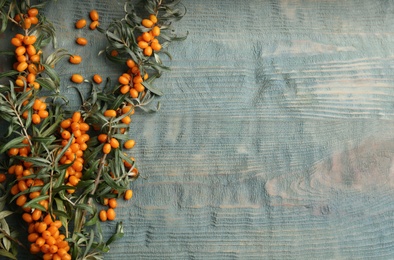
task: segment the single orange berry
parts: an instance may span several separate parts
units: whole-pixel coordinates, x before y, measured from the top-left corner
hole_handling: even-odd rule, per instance
[[[110,200],[109,198],[108,204],[110,208],[116,208],[117,206],[117,200],[115,198],[111,198]]]
[[[18,47],[22,45],[22,41],[19,39],[15,37],[11,39],[11,44],[16,47]]]
[[[155,37],[160,35],[160,31],[161,31],[159,27],[158,26],[154,26],[151,31],[153,36],[155,36]]]
[[[87,23],[85,19],[81,19],[77,21],[75,25],[76,28],[79,29],[80,29],[86,26]]]
[[[32,117],[32,123],[35,124],[39,124],[41,121],[41,119],[39,115],[37,114],[33,114]]]
[[[4,173],[0,173],[0,183],[4,182],[6,179],[6,175]]]
[[[155,24],[149,19],[143,19],[141,23],[144,27],[149,28],[150,28]]]
[[[110,142],[111,147],[115,149],[119,147],[119,142],[116,138],[112,138],[111,137]]]
[[[135,145],[135,140],[129,139],[131,140],[126,141],[124,144],[124,148],[127,149],[132,149]]]
[[[133,195],[133,191],[130,189],[126,190],[126,191],[124,195],[124,199],[126,200],[130,200],[131,199]]]
[[[109,154],[111,151],[111,145],[109,143],[105,143],[107,144],[104,144],[103,149],[103,153],[105,154]]]
[[[126,65],[130,68],[132,68],[136,66],[135,62],[131,59],[129,59],[126,61]]]
[[[71,57],[70,55],[69,62],[73,64],[78,64],[82,62],[82,57],[78,55],[72,55]]]
[[[107,213],[107,219],[110,220],[110,221],[115,219],[116,217],[116,213],[114,209],[113,208],[109,208],[106,213]]]
[[[97,21],[93,21],[90,25],[89,28],[92,30],[94,30],[101,24]]]
[[[116,117],[117,113],[115,110],[110,109],[108,110],[107,110],[104,112],[104,116],[107,117]]]
[[[135,88],[131,88],[129,92],[131,97],[134,98],[138,98],[139,93],[138,92]]]
[[[24,205],[26,203],[27,199],[26,195],[22,194],[24,195],[21,195],[17,198],[16,203],[16,205],[20,206],[20,207]]]
[[[100,75],[96,74],[93,76],[93,81],[98,84],[102,83],[102,79]]]
[[[72,116],[72,120],[71,124],[70,124],[71,126],[72,122],[79,122],[81,119],[81,112],[77,111],[75,112],[74,112]]]
[[[33,17],[37,16],[39,12],[37,8],[30,8],[27,12],[29,17]]]
[[[93,21],[98,21],[99,19],[99,15],[97,11],[95,10],[91,10],[89,14],[90,19]]]
[[[157,15],[151,14],[149,16],[149,20],[153,21],[152,22],[152,23],[156,24],[158,20],[156,16]]]
[[[145,48],[143,52],[145,56],[151,56],[153,51],[152,49],[153,48],[149,46]]]
[[[76,40],[76,43],[82,46],[85,46],[88,42],[86,38],[82,37],[78,37]]]
[[[142,40],[138,42],[138,46],[142,49],[144,49],[148,47],[149,46],[148,42],[147,42],[143,40]]]
[[[79,74],[73,74],[71,78],[71,81],[78,84],[82,83],[84,80],[83,76]]]
[[[101,210],[99,214],[99,216],[100,220],[104,222],[105,221],[107,220],[107,212],[105,210]]]
[[[147,42],[150,42],[152,38],[152,35],[148,32],[144,32],[142,35],[142,39]]]
[[[106,143],[108,139],[108,138],[107,134],[101,134],[97,137],[98,139],[98,141],[102,143]]]

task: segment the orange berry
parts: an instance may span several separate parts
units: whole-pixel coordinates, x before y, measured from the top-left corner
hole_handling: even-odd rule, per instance
[[[27,62],[21,62],[17,65],[16,70],[20,72],[21,72],[27,69],[28,67],[28,66]]]
[[[123,94],[127,94],[130,90],[130,86],[128,85],[124,85],[120,88],[120,92]]]
[[[104,116],[107,117],[116,117],[117,113],[115,110],[110,109],[108,110],[107,110],[104,112]]]
[[[39,246],[35,243],[34,243],[30,245],[30,253],[32,254],[36,254],[40,252],[41,250]]]
[[[129,84],[130,80],[129,82],[129,79],[124,76],[119,76],[118,81],[120,84],[125,85]]]
[[[0,183],[4,182],[6,179],[6,175],[4,173],[0,173]]]
[[[107,213],[107,219],[110,220],[110,221],[115,219],[116,217],[116,213],[114,209],[113,208],[109,208],[106,213]]]
[[[129,59],[126,61],[126,65],[130,68],[132,68],[136,66],[135,62],[131,59]]]
[[[114,198],[110,198],[112,199],[109,199],[108,203],[109,207],[114,208],[118,207],[117,206],[117,200]]]
[[[130,116],[125,116],[125,117],[121,119],[122,123],[126,124],[130,124],[132,120],[131,120]]]
[[[19,39],[15,37],[11,39],[11,44],[16,47],[18,47],[22,45],[22,40]]]
[[[65,130],[61,133],[62,138],[67,140],[71,137],[71,133],[69,131]]]
[[[132,149],[135,145],[135,141],[131,139],[127,141],[124,143],[124,148],[127,149]]]
[[[108,139],[108,138],[107,134],[101,134],[96,138],[100,141],[98,142],[105,143],[106,143]]]
[[[10,193],[13,195],[15,195],[19,193],[20,191],[17,184],[14,184],[11,188]]]
[[[17,56],[17,61],[20,62],[15,64],[18,64],[22,62],[27,62],[28,59],[27,58],[25,55],[19,55],[21,56]]]
[[[76,28],[79,29],[80,29],[86,26],[87,23],[85,19],[81,19],[77,21],[75,25]]]
[[[154,24],[154,22],[149,19],[143,19],[141,23],[144,27],[149,28],[151,28]]]
[[[93,21],[98,21],[99,19],[99,15],[97,11],[95,10],[91,10],[89,14],[90,19]]]
[[[46,245],[47,243],[50,247],[51,246],[56,244],[56,239],[52,236],[48,237],[46,240]]]
[[[134,84],[134,89],[138,92],[142,92],[146,89],[145,88],[141,83],[138,83]]]
[[[112,50],[110,54],[113,58],[114,57],[118,56],[118,51],[116,50]]]
[[[37,114],[33,114],[32,116],[32,120],[33,124],[39,124],[41,121],[41,119],[39,115]]]
[[[151,48],[155,51],[160,51],[162,47],[160,43],[156,42],[152,42],[151,44]]]
[[[28,235],[28,241],[32,243],[34,243],[37,239],[39,236],[39,234],[37,233],[32,233]]]
[[[30,74],[31,73],[36,74],[38,73],[38,69],[36,65],[31,63],[32,64],[29,64],[27,68]]]
[[[124,199],[126,200],[130,200],[131,199],[133,195],[133,191],[130,189],[126,190],[126,191],[124,195]]]
[[[115,138],[111,138],[109,144],[110,142],[111,147],[115,149],[119,147],[119,141]]]
[[[72,122],[79,122],[81,119],[81,112],[77,111],[73,113],[72,118]]]
[[[45,110],[41,110],[38,112],[38,116],[39,115],[41,119],[44,119],[48,117],[49,116],[49,112]]]
[[[84,80],[83,76],[79,74],[73,74],[71,78],[71,81],[78,84],[82,83]]]
[[[102,83],[102,79],[100,75],[96,74],[93,76],[93,81],[98,84]]]
[[[154,26],[151,31],[153,36],[159,36],[160,34],[160,28],[158,26]]]
[[[39,222],[38,227],[37,225],[36,230],[39,234],[40,233],[44,232],[47,228],[47,224],[44,222]]]
[[[26,195],[23,194],[19,196],[16,201],[16,205],[20,206],[21,207],[26,203],[27,199]]]
[[[142,33],[142,39],[146,42],[150,42],[152,40],[152,36],[149,32],[146,32]]]
[[[145,48],[143,52],[145,56],[151,56],[153,51],[152,49],[153,48],[149,46]]]
[[[102,149],[104,154],[109,154],[111,151],[111,145],[109,143],[105,143],[107,144],[104,144],[103,149]]]
[[[156,16],[157,15],[151,14],[149,16],[149,20],[150,20],[155,24],[156,24],[158,20]]]
[[[99,214],[99,216],[100,220],[104,222],[105,221],[107,220],[107,212],[105,210],[101,210]]]
[[[45,255],[48,254],[50,246],[47,244],[45,244],[40,247],[41,248],[41,252],[45,254]],[[50,257],[49,259],[51,259]]]
[[[78,55],[72,55],[71,57],[70,55],[69,62],[73,64],[78,64],[82,62],[82,57]]]
[[[27,213],[23,213],[22,218],[26,223],[32,223],[33,221],[31,214]]]
[[[72,122],[72,120],[70,119],[66,119],[62,121],[60,125],[61,127],[61,128],[65,129],[69,127],[70,127],[70,126]]]
[[[144,49],[148,47],[149,45],[146,41],[142,40],[140,41],[138,41],[138,46],[142,49]]]
[[[89,41],[85,38],[83,37],[79,37],[76,39],[76,43],[80,45],[85,46],[88,42]]]
[[[35,209],[32,214],[32,219],[35,221],[39,220],[42,214],[42,211],[38,209]]]
[[[30,74],[32,73],[28,74],[27,79],[26,77],[26,81],[29,83],[31,83],[35,82],[36,78],[36,75],[34,74]]]
[[[23,25],[23,29],[29,29],[31,27],[32,23],[30,18],[25,18],[24,21]]]
[[[27,13],[29,17],[33,17],[37,16],[39,12],[37,8],[30,8],[27,12]]]
[[[138,98],[139,93],[138,92],[135,88],[131,88],[129,92],[131,97],[134,98]]]
[[[89,28],[92,30],[94,30],[101,24],[97,21],[93,21],[90,25]]]
[[[29,17],[30,20],[32,25],[38,24],[39,21],[37,17]]]

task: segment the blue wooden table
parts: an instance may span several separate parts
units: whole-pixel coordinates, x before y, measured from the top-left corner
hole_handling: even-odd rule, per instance
[[[319,1],[301,0],[251,0],[247,1],[223,0],[200,1],[182,0],[188,11],[183,19],[174,25],[178,33],[190,32],[186,41],[172,44],[169,49],[174,60],[165,62],[173,69],[155,83],[165,94],[160,100],[162,107],[158,113],[148,114],[138,111],[133,119],[131,134],[137,142],[133,152],[143,177],[133,183],[134,199],[121,203],[117,219],[124,222],[125,237],[114,244],[106,259],[394,259],[394,253],[394,69],[394,1],[380,0]],[[123,1],[53,2],[46,9],[58,32],[59,46],[77,54],[81,50],[72,40],[80,33],[73,30],[73,23],[94,8],[99,11],[103,27],[122,15]],[[72,100],[75,92],[66,89],[73,71],[86,75],[97,73],[116,79],[121,70],[105,60],[97,61],[96,53],[106,44],[97,32],[86,32],[91,42],[84,54],[84,66],[71,66],[65,62],[59,66],[65,92]],[[103,229],[108,232],[114,228],[115,223],[110,223]]]

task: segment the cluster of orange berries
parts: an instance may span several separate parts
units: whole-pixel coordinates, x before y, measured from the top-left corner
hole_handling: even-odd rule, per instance
[[[64,165],[67,164],[71,164],[66,170],[65,180],[66,178],[66,185],[75,187],[79,182],[81,178],[84,165],[84,161],[83,156],[84,152],[89,146],[85,143],[91,138],[87,132],[91,128],[88,124],[84,122],[80,112],[77,111],[73,113],[71,118],[64,119],[59,126],[61,127],[60,132],[62,139],[62,146],[65,147],[70,141],[71,144],[60,159],[60,163]],[[68,189],[67,192],[71,194],[76,191],[73,189]]]
[[[59,229],[63,226],[60,220],[53,219],[49,213],[39,221],[33,221],[29,224],[28,229],[29,234],[27,238],[30,243],[30,252],[33,254],[37,254],[42,253],[42,259],[65,260],[71,260],[72,258],[69,253],[70,247],[68,243],[65,239],[65,235],[61,233]]]
[[[138,35],[137,40],[138,46],[142,49],[145,56],[151,56],[154,50],[155,51],[160,51],[162,47],[157,38],[154,38],[160,35],[160,28],[157,24],[157,19],[156,15],[152,14],[151,13],[148,19],[143,19],[141,23],[143,27],[150,29],[149,31],[141,33],[143,34],[139,36]]]
[[[32,112],[31,119],[33,124],[37,124],[41,123],[41,121],[49,116],[49,112],[47,110],[47,104],[39,99],[35,99],[32,108],[33,109]],[[22,113],[22,117],[25,119],[27,119],[30,111],[26,110]],[[25,106],[30,102],[27,100],[23,102],[24,107]]]
[[[41,87],[40,86],[36,79],[37,74],[41,72],[44,68],[39,64],[41,59],[41,50],[37,51],[34,45],[37,39],[35,35],[23,35],[18,33],[11,40],[11,44],[16,47],[15,52],[16,61],[13,66],[14,69],[21,73],[15,83],[19,91],[23,91],[26,84],[27,90],[33,88],[37,90]]]
[[[108,209],[103,209],[99,212],[99,216],[100,220],[104,222],[108,220],[111,221],[115,219],[116,217],[115,207],[116,209],[117,207],[117,198],[105,198],[102,203],[104,206],[108,206]],[[133,194],[132,190],[131,189],[127,189],[129,190],[126,190],[123,196],[124,200],[129,200],[132,198]]]
[[[127,72],[118,77],[118,81],[121,85],[120,88],[120,92],[123,94],[129,94],[132,98],[136,98],[140,95],[138,94],[142,92],[146,89],[145,88],[142,83],[144,81],[148,79],[148,74],[146,73],[142,74],[140,70],[136,64],[132,59],[128,59],[126,62],[127,67],[129,68]]]
[[[33,25],[35,25],[39,23],[38,14],[39,12],[37,8],[31,8],[27,10],[27,14],[24,14],[20,13],[15,15],[14,20],[24,29],[28,29]]]

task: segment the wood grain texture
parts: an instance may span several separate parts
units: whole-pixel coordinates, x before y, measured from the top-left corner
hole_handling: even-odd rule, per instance
[[[166,93],[161,99],[162,110],[154,114],[137,113],[134,117],[131,134],[138,142],[133,152],[144,177],[133,184],[135,195],[133,201],[121,203],[117,218],[125,224],[125,238],[114,244],[106,259],[394,259],[394,135],[394,72],[394,2],[382,0],[316,1],[311,0],[233,1],[218,0],[206,1],[182,0],[189,13],[175,26],[179,32],[189,32],[188,40],[171,45],[173,60],[167,62],[173,69],[155,83]],[[107,62],[95,63],[95,53],[74,45],[71,39],[81,33],[72,29],[72,23],[94,7],[101,13],[104,27],[114,15],[122,14],[122,1],[92,1],[83,4],[55,3],[48,5],[48,14],[59,32],[59,46],[83,53],[86,62],[84,66],[71,67],[66,63],[59,65],[66,88],[71,72],[78,71],[88,76],[97,72],[115,79],[121,69]],[[104,44],[103,39],[93,32],[85,31],[91,40],[90,47],[99,50]],[[74,106],[78,102],[73,91],[67,90]],[[110,223],[103,228],[109,232],[116,223]]]

